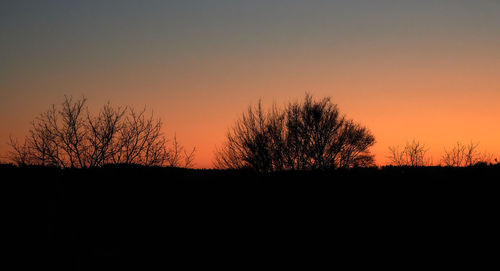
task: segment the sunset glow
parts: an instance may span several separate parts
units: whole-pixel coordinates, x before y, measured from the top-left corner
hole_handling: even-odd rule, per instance
[[[115,105],[129,105],[136,108],[147,107],[164,121],[164,134],[170,137],[176,136],[187,149],[196,146],[196,168],[211,168],[215,148],[223,143],[227,131],[248,107],[261,99],[265,107],[302,99],[307,91],[317,98],[329,96],[347,116],[368,127],[374,134],[377,142],[372,150],[378,165],[387,165],[388,148],[415,139],[427,145],[434,161],[438,163],[443,150],[458,142],[480,142],[479,148],[500,158],[500,1],[473,1],[90,1],[6,1],[0,5],[0,155],[7,152],[9,135],[22,138],[29,129],[32,120],[52,105],[60,103],[65,95],[88,98],[89,108],[95,111],[108,101]]]

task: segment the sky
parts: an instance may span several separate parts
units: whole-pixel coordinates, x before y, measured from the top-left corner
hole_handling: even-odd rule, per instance
[[[128,105],[138,108],[146,106],[164,121],[164,134],[172,138],[174,134],[187,149],[196,146],[196,167],[211,167],[215,148],[223,143],[228,130],[247,108],[261,99],[265,107],[302,99],[307,91],[318,98],[329,96],[347,116],[369,128],[378,140],[372,150],[379,165],[387,164],[388,146],[403,145],[414,138],[425,144],[436,162],[446,147],[452,147],[457,141],[481,143],[479,148],[500,157],[500,0],[452,1],[357,0],[335,1],[235,1],[133,1],[129,0],[45,1],[2,0],[0,4],[0,153],[6,153],[9,136],[24,137],[33,119],[52,105],[61,103],[65,95],[86,96],[91,109],[97,109],[108,101],[115,105]]]

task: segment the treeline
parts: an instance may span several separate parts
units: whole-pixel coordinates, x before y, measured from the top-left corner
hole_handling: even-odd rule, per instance
[[[323,170],[342,169],[375,166],[374,157],[370,150],[376,142],[375,137],[368,128],[348,118],[340,112],[337,105],[328,98],[317,100],[307,93],[302,102],[291,102],[281,108],[275,105],[269,110],[264,110],[261,103],[248,109],[227,132],[226,141],[215,151],[214,169],[248,169],[260,172],[276,172],[292,170]],[[70,97],[66,97],[60,106],[53,106],[34,120],[26,137],[22,141],[11,137],[9,143],[11,150],[8,155],[9,160],[17,165],[32,165],[53,166],[63,168],[90,168],[113,164],[178,167],[190,168],[194,165],[195,148],[188,150],[178,142],[176,137],[169,139],[162,132],[162,124],[161,119],[147,113],[146,108],[139,110],[129,107],[115,107],[108,103],[96,114],[92,114],[87,107],[85,98],[74,100]],[[459,142],[451,148],[447,149],[439,161],[435,163],[427,154],[428,148],[418,141],[414,140],[401,147],[395,146],[389,147],[389,161],[392,166],[426,166],[439,165],[453,167],[464,167],[476,165],[498,163],[492,154],[480,151],[477,143],[464,144]]]

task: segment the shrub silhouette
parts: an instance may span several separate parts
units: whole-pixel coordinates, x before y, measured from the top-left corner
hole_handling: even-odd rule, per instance
[[[171,143],[161,133],[162,123],[160,119],[146,113],[146,107],[141,112],[129,107],[114,107],[109,104],[104,105],[97,115],[91,115],[86,105],[86,99],[82,98],[75,101],[70,97],[65,97],[64,101],[59,108],[54,105],[47,111],[38,116],[32,123],[32,127],[22,143],[11,137],[10,144],[12,149],[9,156],[12,161],[19,165],[36,165],[55,166],[65,168],[77,168],[98,167],[108,164],[138,164],[150,166],[182,166],[187,167],[192,165],[194,154],[194,149],[189,153],[178,143],[175,136]]]
[[[396,166],[430,166],[432,163],[431,159],[427,155],[428,150],[426,146],[418,141],[414,140],[411,143],[407,142],[405,146],[401,150],[399,146],[395,146],[389,147],[390,154],[388,157],[391,163]]]
[[[492,162],[492,154],[487,153],[479,151],[479,143],[475,143],[471,142],[467,145],[460,142],[457,142],[456,146],[448,150],[445,149],[445,152],[441,159],[442,163],[446,166],[460,167],[471,166],[475,165],[479,163],[483,163],[487,164]]]
[[[286,170],[308,170],[344,168],[359,166],[369,166],[374,164],[373,156],[368,150],[375,142],[375,138],[368,129],[341,115],[337,107],[328,97],[318,101],[312,99],[312,95],[306,94],[304,101],[300,103],[296,102],[290,103],[281,110],[274,106],[267,112],[263,111],[261,102],[255,107],[250,106],[248,110],[228,133],[226,141],[222,147],[216,151],[214,166],[218,168],[250,168],[262,172],[266,172]]]

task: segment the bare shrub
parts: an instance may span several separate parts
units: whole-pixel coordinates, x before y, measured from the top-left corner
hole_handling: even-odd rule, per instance
[[[77,168],[98,167],[107,164],[138,164],[150,166],[192,166],[193,162],[195,149],[188,153],[178,142],[175,136],[171,143],[162,133],[162,122],[152,114],[146,114],[146,108],[138,112],[129,107],[114,107],[109,104],[104,105],[99,113],[93,116],[85,105],[86,99],[82,98],[75,101],[70,97],[65,97],[64,101],[59,108],[54,105],[47,111],[41,114],[32,122],[32,126],[22,144],[12,137],[9,144],[11,148],[9,155],[10,160],[19,165],[45,165],[66,168]]]
[[[471,166],[480,163],[484,163],[488,164],[492,163],[493,158],[492,154],[487,153],[479,151],[479,143],[475,143],[471,142],[467,145],[457,142],[455,146],[447,151],[445,148],[445,152],[441,159],[442,163],[446,166],[458,167],[462,167]]]
[[[190,152],[186,151],[184,147],[178,143],[175,134],[173,140],[165,154],[165,161],[166,165],[173,167],[192,167],[194,164],[194,156],[196,149],[194,148],[189,151]]]
[[[373,156],[368,150],[375,143],[375,139],[368,129],[340,115],[338,108],[327,98],[317,101],[307,94],[303,103],[294,102],[287,105],[281,110],[274,105],[269,112],[264,112],[260,103],[255,107],[250,107],[236,123],[234,127],[228,132],[225,144],[217,150],[214,166],[218,168],[250,168],[263,172],[286,170],[306,170],[344,168],[359,166],[369,166],[374,164]]]
[[[428,166],[432,165],[432,161],[430,157],[427,157],[427,152],[428,150],[426,146],[418,141],[414,140],[411,142],[407,142],[406,144],[402,149],[398,146],[393,146],[389,147],[390,154],[388,157],[393,165],[398,166]]]

